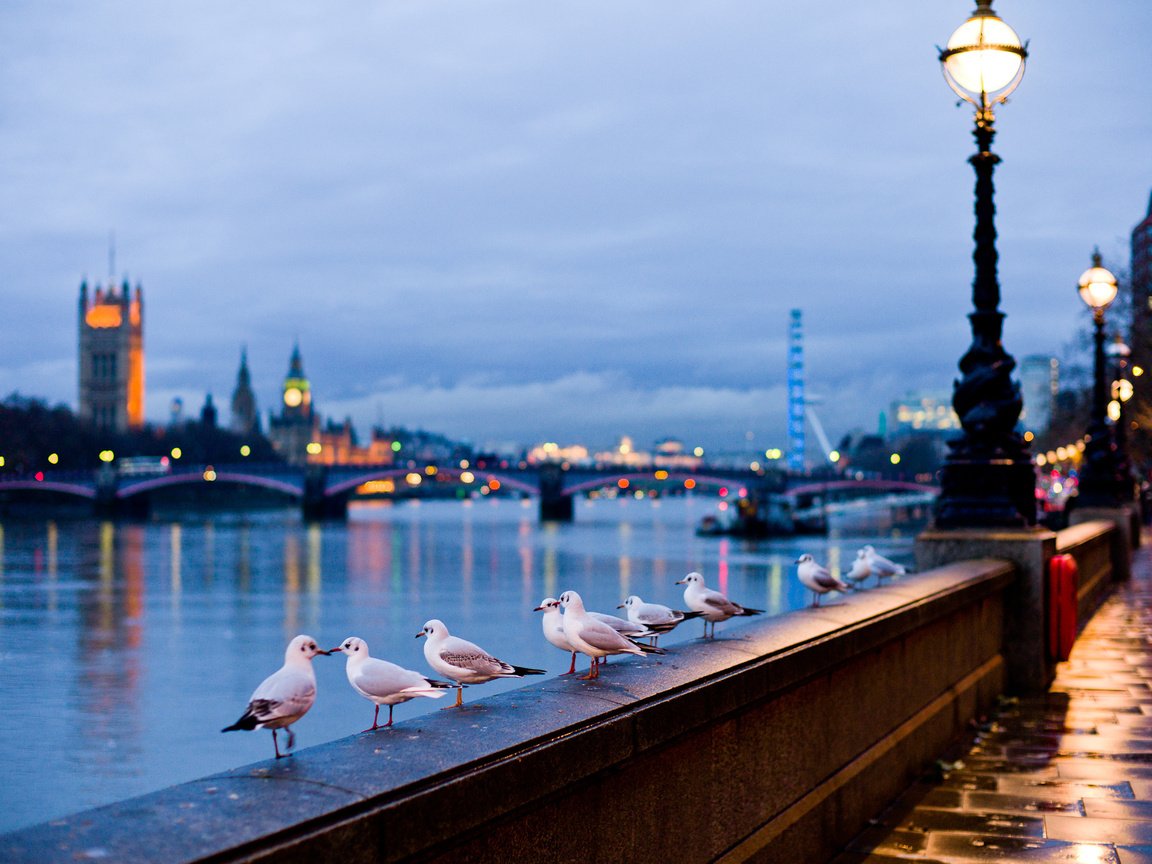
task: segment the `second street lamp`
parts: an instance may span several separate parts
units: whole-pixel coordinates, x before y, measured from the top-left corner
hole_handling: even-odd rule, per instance
[[[1086,447],[1078,485],[1077,506],[1114,507],[1120,505],[1120,490],[1115,449],[1107,423],[1108,387],[1106,377],[1104,321],[1104,312],[1117,296],[1118,286],[1114,275],[1102,265],[1101,257],[1097,249],[1092,256],[1092,267],[1084,272],[1078,280],[1078,289],[1081,299],[1092,309],[1094,328],[1094,369],[1093,392]]]
[[[938,527],[1028,527],[1036,523],[1035,474],[1026,442],[1016,429],[1023,404],[1018,384],[1010,378],[1016,363],[1001,345],[1003,314],[999,309],[993,171],[1000,159],[992,151],[994,106],[1005,101],[1021,80],[1027,52],[1016,33],[991,10],[991,0],[979,0],[976,10],[952,35],[939,57],[947,82],[962,99],[976,106],[974,135],[978,150],[969,160],[976,172],[975,205],[973,311],[969,316],[974,341],[959,363],[963,377],[954,384],[953,405],[963,428],[962,436],[949,443],[950,451],[941,474],[941,492],[937,504],[935,522]]]

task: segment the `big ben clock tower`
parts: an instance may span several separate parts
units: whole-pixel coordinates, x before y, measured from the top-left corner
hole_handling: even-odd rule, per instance
[[[275,450],[290,464],[304,464],[307,460],[307,446],[316,436],[318,424],[313,409],[310,384],[304,373],[299,344],[295,344],[291,355],[288,373],[283,382],[281,411],[279,415],[272,415],[269,419],[269,438]]]
[[[283,383],[283,417],[301,417],[312,418],[310,384],[304,373],[298,344],[295,344],[291,355],[289,372]]]

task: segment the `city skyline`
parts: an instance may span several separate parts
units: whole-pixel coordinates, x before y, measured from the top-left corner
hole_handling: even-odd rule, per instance
[[[2,236],[9,275],[0,352],[1,396],[14,391],[76,406],[76,355],[71,316],[79,281],[105,282],[110,230],[116,233],[115,279],[145,286],[146,419],[161,424],[175,395],[197,410],[207,392],[225,407],[245,345],[262,417],[275,408],[293,343],[298,341],[324,417],[432,430],[477,443],[677,438],[717,449],[782,445],[786,438],[786,346],[789,309],[804,310],[806,381],[830,438],[876,427],[877,413],[907,390],[948,391],[969,338],[972,207],[970,110],[953,106],[933,49],[971,12],[969,2],[904,9],[896,20],[833,4],[735,3],[684,6],[494,3],[280,11],[218,3],[159,11],[140,3],[114,2],[60,16],[35,7],[0,10],[6,29],[27,34],[2,61],[4,79],[22,84],[0,90],[0,178],[11,202]],[[1145,214],[1152,181],[1152,125],[1139,84],[1149,80],[1152,10],[1107,7],[1073,17],[1071,4],[1000,0],[994,8],[1031,46],[1021,89],[998,114],[997,211],[1006,347],[1014,357],[1060,353],[1085,315],[1074,286],[1096,244],[1113,270],[1128,269],[1128,232]]]

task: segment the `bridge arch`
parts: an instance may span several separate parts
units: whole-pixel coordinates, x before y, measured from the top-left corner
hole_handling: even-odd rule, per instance
[[[3,491],[26,491],[52,493],[57,493],[92,500],[96,499],[96,491],[94,487],[74,483],[45,480],[31,480],[16,480],[8,481],[3,484]]]
[[[464,488],[478,488],[487,481],[496,480],[501,487],[517,491],[528,495],[539,495],[539,487],[519,477],[497,471],[458,468],[454,467],[438,467],[435,475],[429,475],[415,468],[389,466],[368,470],[352,476],[330,481],[324,492],[325,498],[334,498],[350,495],[359,485],[376,480],[385,480],[402,481],[410,474],[415,473],[420,475],[424,481],[433,480],[442,482],[445,478]],[[471,474],[475,479],[471,482],[467,482],[462,478],[465,473]]]
[[[740,479],[687,472],[667,472],[666,476],[657,478],[654,471],[628,471],[619,473],[610,473],[565,484],[562,491],[566,495],[577,495],[597,489],[618,486],[621,480],[626,480],[630,483],[663,485],[676,484],[682,487],[686,480],[693,480],[693,488],[720,489],[724,487],[749,490],[749,478]]]
[[[294,499],[302,499],[303,489],[293,484],[276,478],[225,470],[213,472],[212,479],[208,479],[203,472],[188,472],[162,475],[125,483],[116,489],[116,499],[123,500],[161,489],[181,486],[219,484],[233,484],[265,489],[283,494]]]

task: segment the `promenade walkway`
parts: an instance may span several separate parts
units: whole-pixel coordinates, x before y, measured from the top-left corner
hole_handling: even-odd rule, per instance
[[[1003,699],[997,715],[975,729],[973,739],[939,762],[936,773],[913,786],[835,860],[834,864],[894,864],[898,862],[1075,862],[1079,864],[1152,864],[1152,549],[1145,545],[1135,553],[1131,581],[1118,588],[1085,626],[1067,663],[1063,663],[1047,696],[1024,699]]]

